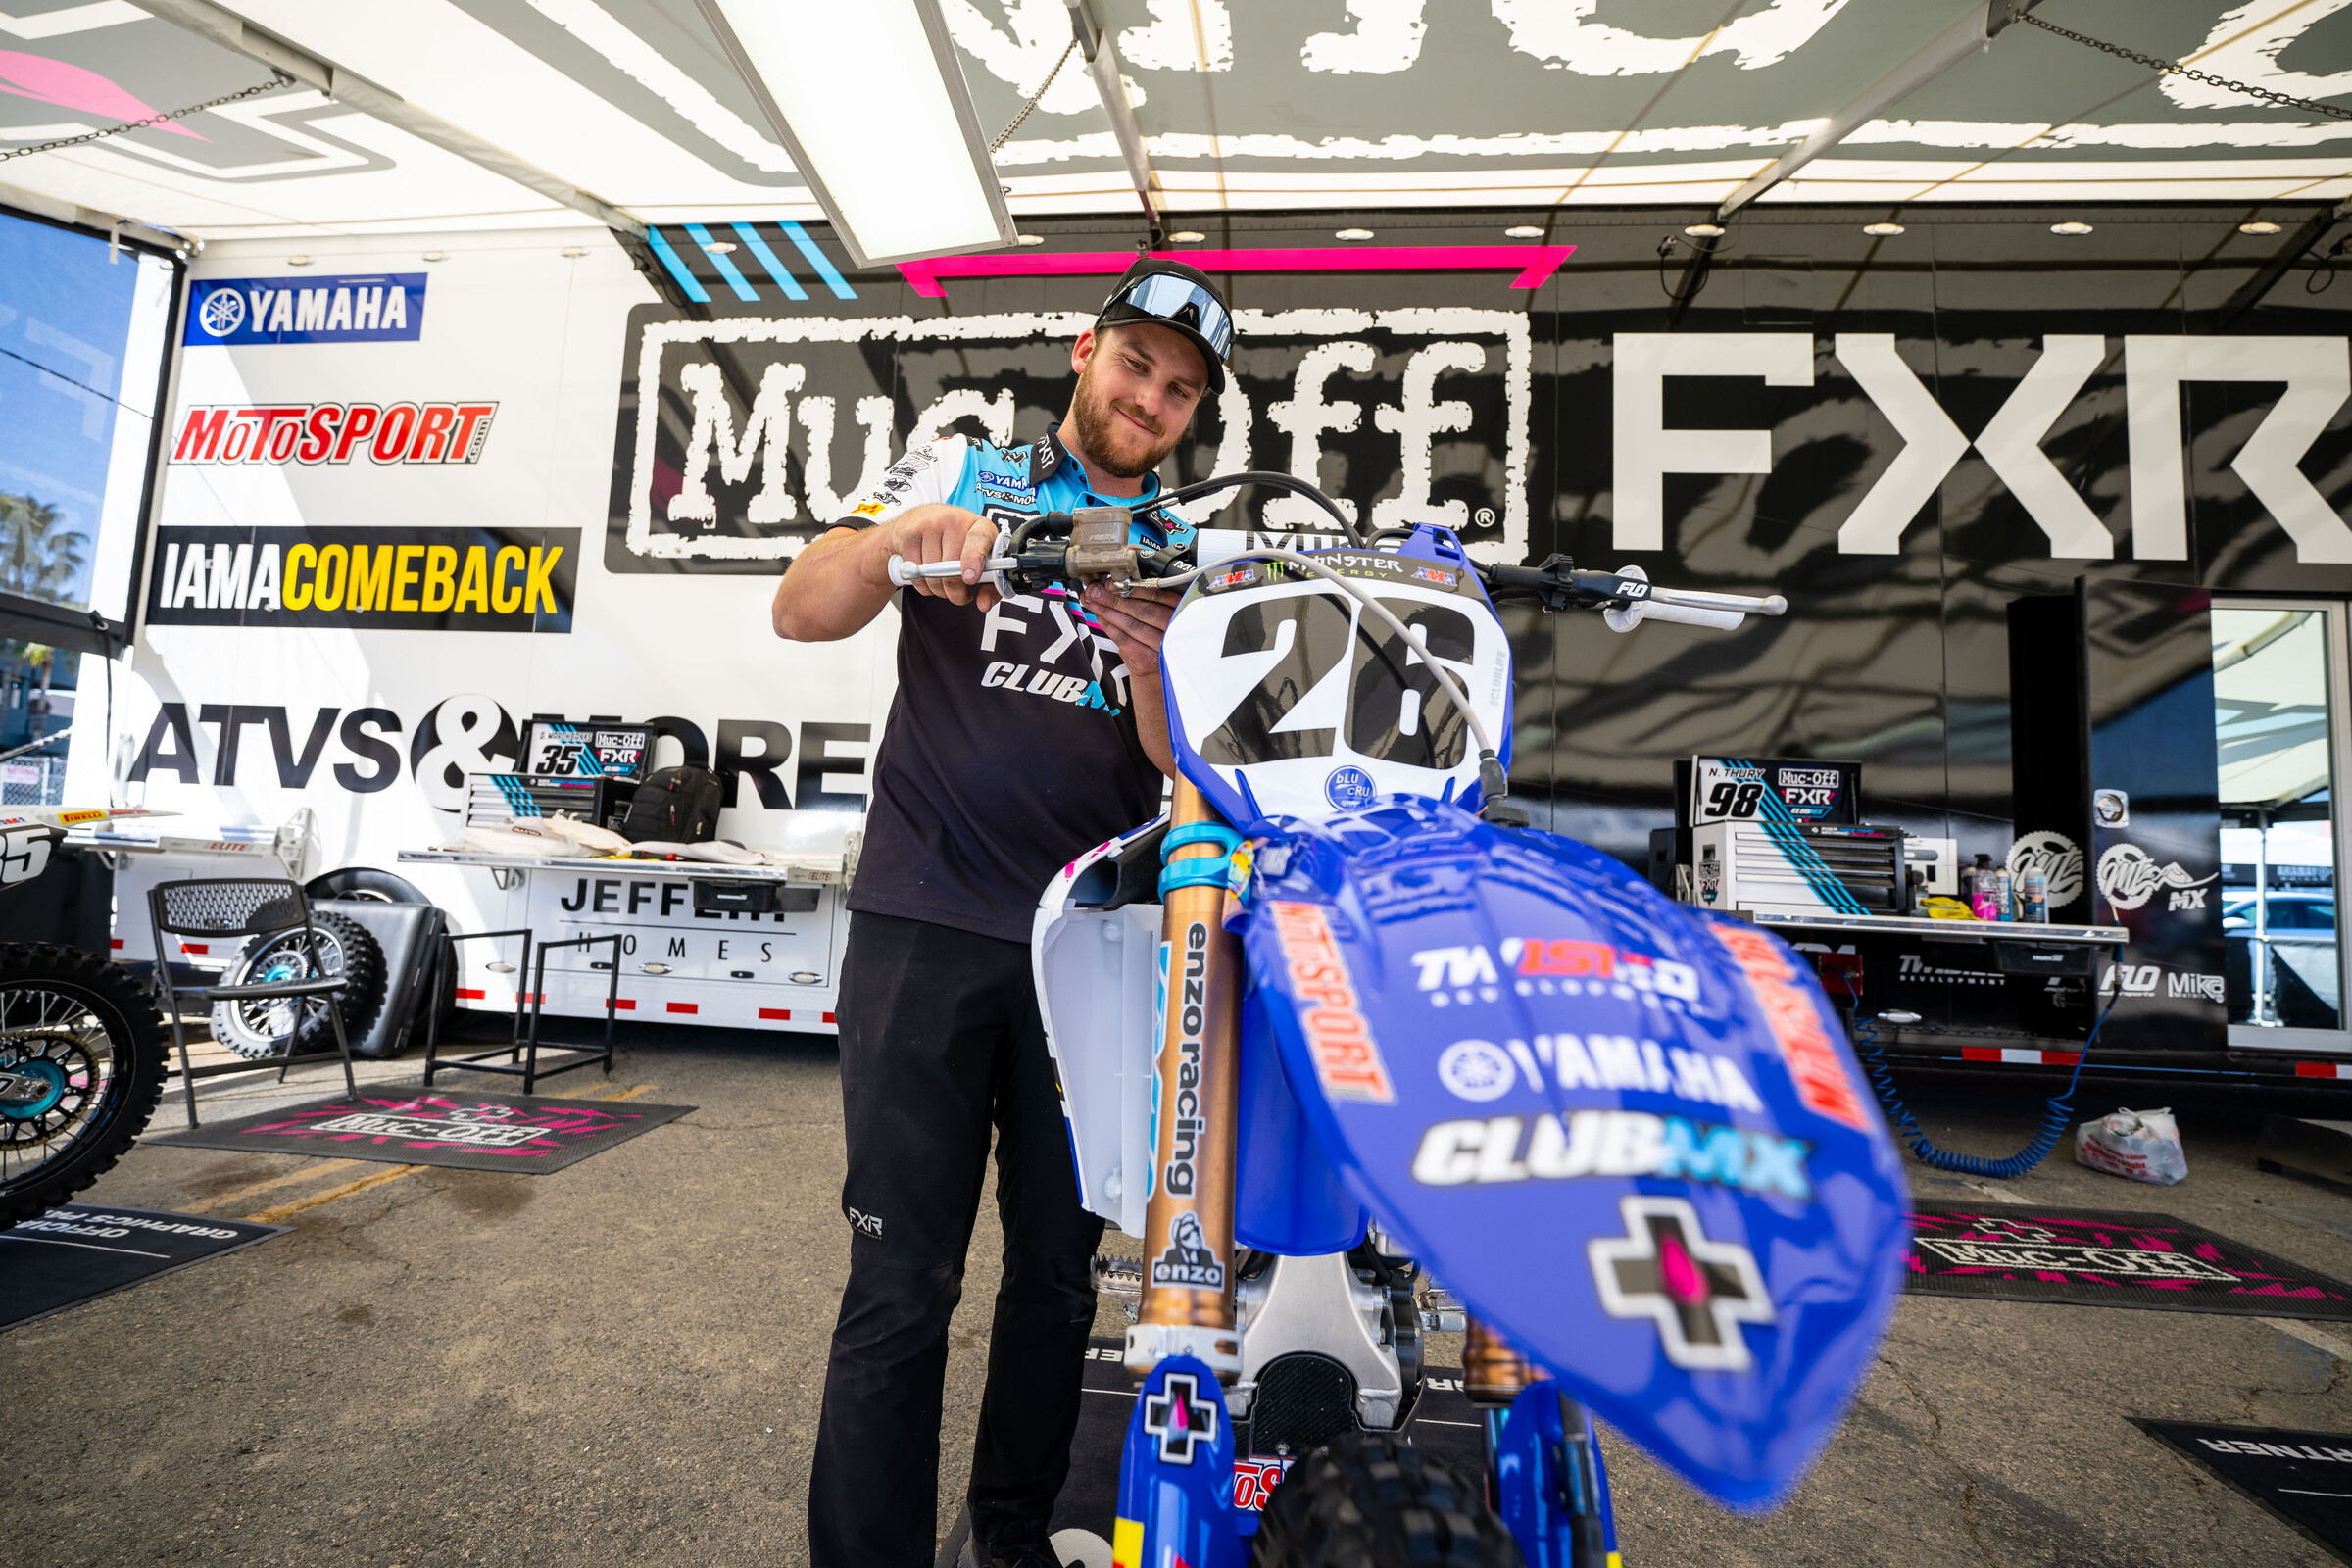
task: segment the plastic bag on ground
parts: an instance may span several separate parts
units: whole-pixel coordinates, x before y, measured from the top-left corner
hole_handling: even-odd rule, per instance
[[[2169,1108],[2141,1111],[2120,1108],[2107,1116],[2078,1125],[2074,1149],[2079,1164],[2137,1181],[2158,1185],[2176,1185],[2186,1178],[2186,1163],[2175,1118]]]

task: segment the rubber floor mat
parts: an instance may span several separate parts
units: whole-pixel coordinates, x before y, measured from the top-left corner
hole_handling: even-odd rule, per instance
[[[0,1232],[0,1330],[41,1318],[143,1281],[249,1247],[289,1230],[288,1226],[75,1202],[53,1206],[37,1218]]]
[[[2352,1285],[2165,1214],[2118,1213],[2015,1205],[1925,1201],[1914,1204],[1906,1288],[1914,1294],[2352,1322]]]
[[[2226,1483],[2341,1559],[2352,1563],[2352,1435],[2293,1430],[2128,1418],[2142,1431],[2203,1466]]]
[[[693,1106],[488,1094],[466,1091],[401,1088],[338,1097],[141,1140],[148,1144],[374,1160],[464,1169],[546,1173],[555,1172],[694,1110]]]

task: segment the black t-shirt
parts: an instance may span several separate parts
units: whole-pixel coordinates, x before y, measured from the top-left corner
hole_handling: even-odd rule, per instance
[[[1077,855],[1147,820],[1159,810],[1163,777],[1140,744],[1126,667],[1115,645],[1075,600],[1061,593],[1011,596],[984,612],[907,589],[899,594],[898,686],[874,766],[864,841],[848,907],[935,923],[1026,944],[1044,886]],[[953,436],[908,451],[845,521],[854,527],[888,521],[906,507],[939,501],[1009,520],[1089,504],[1131,504],[1091,494],[1081,464],[1052,434],[1029,446],[1002,449]]]

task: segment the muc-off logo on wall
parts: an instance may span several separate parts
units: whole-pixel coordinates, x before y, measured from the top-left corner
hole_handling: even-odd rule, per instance
[[[413,341],[420,337],[427,278],[421,272],[294,277],[200,279],[192,283],[182,343],[191,346],[231,346]]]
[[[659,306],[633,311],[615,449],[606,565],[612,571],[772,571],[882,484],[895,455],[955,430],[1007,443],[1033,438],[1064,415],[1071,389],[1066,347],[1094,320],[1089,310],[979,316],[680,319]],[[1461,308],[1239,311],[1240,339],[1226,392],[1200,406],[1173,463],[1188,479],[1257,467],[1332,485],[1344,511],[1376,528],[1438,521],[1458,530],[1481,557],[1518,562],[1528,551],[1533,339],[1525,312]],[[1328,527],[1328,516],[1301,497],[1248,495],[1191,520],[1243,526]],[[1100,298],[1097,281],[1070,285]]]
[[[480,460],[498,406],[496,402],[422,401],[413,402],[190,406],[185,412],[170,457],[173,464],[341,465],[363,458],[376,464],[471,464]]]
[[[569,633],[581,534],[565,528],[253,527],[207,525],[158,528],[146,621],[151,625],[332,626],[362,629]]]

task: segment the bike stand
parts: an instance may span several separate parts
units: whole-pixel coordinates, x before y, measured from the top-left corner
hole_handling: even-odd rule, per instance
[[[429,1090],[437,1073],[455,1070],[521,1077],[523,1096],[531,1096],[537,1080],[600,1063],[608,1077],[612,1069],[621,936],[587,937],[538,944],[534,962],[532,939],[528,927],[474,933],[445,933],[451,975],[457,974],[455,944],[465,939],[520,936],[523,940],[523,969],[530,972],[530,985],[517,995],[514,1033],[507,1048],[494,1048],[470,1056],[442,1058],[438,1054],[439,1008],[434,1007],[429,1026],[422,1084]],[[550,1049],[579,1053],[574,1058],[541,1066],[539,1030],[545,996],[546,954],[553,949],[588,948],[601,943],[612,943],[612,955],[602,1048],[548,1041]],[[503,1054],[509,1058],[503,1064],[489,1059]],[[523,1023],[525,1002],[529,1007],[527,1032]]]

